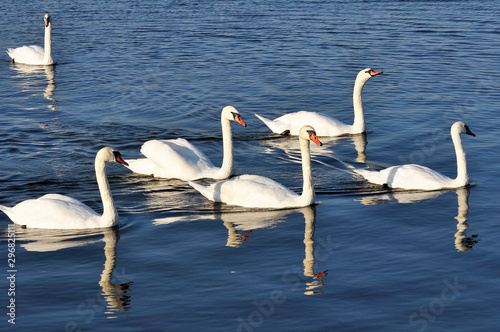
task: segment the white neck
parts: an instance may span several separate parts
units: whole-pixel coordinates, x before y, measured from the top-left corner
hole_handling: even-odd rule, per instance
[[[51,27],[52,23],[49,23],[47,27],[45,27],[44,47],[44,56],[42,62],[45,64],[52,64],[53,60],[51,56]]]
[[[451,133],[453,143],[455,148],[457,163],[457,177],[455,180],[458,186],[462,186],[466,185],[469,181],[466,162],[466,155],[461,140],[460,133],[455,131]]]
[[[310,141],[302,138],[299,139],[300,144],[302,161],[303,183],[303,191],[301,195],[301,199],[308,205],[315,203],[315,195],[314,188],[312,182],[311,168],[310,153]]]
[[[219,178],[226,178],[233,174],[233,148],[231,128],[230,124],[230,120],[223,117],[221,117],[222,136],[223,144],[223,159],[222,166],[218,172]]]
[[[110,227],[116,225],[118,221],[118,214],[114,205],[114,204],[106,174],[106,165],[105,161],[96,157],[95,166],[96,175],[98,186],[101,196],[103,207],[103,214],[100,221],[101,225],[100,227]]]
[[[353,128],[353,133],[360,133],[365,131],[365,123],[363,107],[362,98],[362,91],[365,84],[367,80],[360,79],[356,79],[354,86],[353,93],[354,121],[352,126]]]

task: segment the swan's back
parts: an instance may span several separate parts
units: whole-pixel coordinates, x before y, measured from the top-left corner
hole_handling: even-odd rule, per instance
[[[36,199],[31,199],[23,201],[11,208],[0,206],[0,208],[14,223],[31,228],[45,228],[64,229],[87,228],[95,228],[98,223],[100,216],[86,205],[79,201],[70,197],[56,194],[48,194]]]
[[[338,136],[350,132],[352,127],[341,122],[333,118],[323,114],[315,112],[303,111],[286,114],[274,120],[270,120],[256,114],[257,117],[262,121],[275,133],[281,134],[287,131],[292,135],[299,135],[300,129],[305,125],[309,125],[314,128],[318,136]]]
[[[454,180],[442,174],[427,167],[415,164],[409,164],[405,165],[393,166],[380,171],[354,170],[370,182],[382,185],[386,185],[392,188],[423,190],[435,190],[449,187],[453,187],[453,182]]]
[[[241,175],[225,181],[214,183],[207,187],[198,184],[194,182],[189,182],[190,185],[197,190],[208,199],[217,202],[222,202],[232,205],[237,205],[245,207],[250,207],[283,208],[301,205],[300,200],[301,196],[285,187],[279,183],[263,176],[253,175]]]
[[[198,178],[209,177],[210,172],[218,170],[203,152],[202,152],[189,142],[182,138],[171,140],[151,140],[144,143],[141,149],[141,153],[145,155],[148,159],[160,168],[162,173],[154,176],[183,179],[189,180]]]
[[[8,55],[16,62],[30,65],[34,65],[41,64],[43,60],[44,56],[44,50],[42,47],[35,45],[29,46],[24,46],[16,48],[9,48],[7,51]]]

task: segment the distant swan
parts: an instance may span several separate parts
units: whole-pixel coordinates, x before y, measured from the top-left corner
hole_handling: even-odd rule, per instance
[[[29,46],[24,46],[16,48],[9,48],[7,52],[14,62],[23,64],[32,65],[50,65],[54,64],[51,54],[51,34],[52,20],[50,14],[46,13],[44,17],[45,27],[44,48],[35,45]]]
[[[476,135],[472,133],[467,125],[460,121],[453,123],[451,130],[451,136],[455,148],[457,163],[457,177],[452,179],[424,166],[413,164],[394,166],[379,171],[359,170],[353,170],[357,173],[361,175],[370,182],[394,188],[398,188],[412,190],[436,190],[446,188],[456,188],[464,186],[469,183],[469,179],[467,171],[466,156],[461,141],[460,134]]]
[[[103,214],[99,215],[85,204],[77,200],[67,196],[56,194],[48,194],[36,199],[30,199],[19,203],[12,208],[0,205],[0,209],[16,224],[30,228],[61,229],[76,229],[110,227],[118,224],[118,215],[116,211],[105,171],[106,169],[106,162],[118,162],[125,165],[128,165],[121,157],[120,153],[109,147],[105,147],[98,151],[95,160],[95,170],[99,189],[101,196],[103,207]]]
[[[228,180],[215,183],[207,187],[191,181],[188,183],[209,200],[226,203],[230,205],[235,205],[253,208],[282,208],[301,207],[308,206],[315,203],[315,194],[312,182],[310,156],[310,146],[309,139],[317,144],[322,145],[318,138],[314,129],[310,126],[305,126],[300,129],[299,137],[302,159],[303,181],[303,193],[299,195],[280,184],[268,178],[255,175],[242,175]]]
[[[233,171],[233,150],[232,137],[230,123],[233,120],[246,127],[245,123],[242,119],[238,111],[232,106],[225,106],[221,113],[222,138],[223,142],[223,159],[221,168],[215,166],[205,154],[189,142],[182,138],[166,140],[151,140],[144,143],[141,148],[141,153],[148,157],[146,158],[131,160],[127,160],[129,169],[136,173],[171,179],[174,178],[186,181],[204,178],[221,179],[229,178]]]
[[[254,114],[262,121],[276,134],[285,134],[298,135],[300,128],[305,125],[310,125],[314,127],[319,136],[338,136],[346,134],[357,134],[365,132],[365,124],[362,100],[362,89],[366,82],[372,77],[384,73],[381,71],[376,71],[370,68],[366,68],[359,72],[355,81],[353,93],[354,121],[353,125],[347,125],[329,116],[319,113],[306,111],[302,111],[286,114],[274,120],[267,119],[257,114]]]

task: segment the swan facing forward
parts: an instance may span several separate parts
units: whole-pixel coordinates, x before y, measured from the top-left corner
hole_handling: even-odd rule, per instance
[[[204,178],[221,179],[229,178],[233,171],[233,147],[230,121],[235,121],[245,127],[246,125],[239,113],[233,106],[225,106],[221,113],[222,138],[223,142],[223,159],[221,168],[215,166],[205,154],[189,142],[182,138],[166,140],[151,140],[144,143],[141,148],[141,153],[145,155],[147,158],[128,160],[129,165],[129,169],[136,173],[157,177],[171,179],[175,178],[186,181]]]
[[[456,188],[465,186],[469,183],[469,179],[467,171],[466,158],[461,139],[460,134],[476,135],[471,132],[469,128],[465,123],[458,121],[453,124],[451,128],[451,136],[455,148],[457,163],[457,177],[452,179],[427,167],[413,164],[394,166],[379,171],[359,170],[354,171],[359,174],[369,181],[376,184],[385,185],[392,188],[396,188],[412,190],[436,190],[446,188]]]
[[[106,162],[116,162],[126,165],[119,152],[109,147],[105,147],[98,151],[95,160],[95,170],[99,189],[103,205],[103,214],[99,215],[85,204],[77,200],[67,196],[56,194],[48,194],[36,199],[30,199],[19,203],[12,208],[0,205],[0,209],[16,224],[30,228],[59,229],[77,229],[110,227],[118,224],[118,215],[114,204],[106,174]]]
[[[208,186],[204,186],[191,181],[188,183],[208,199],[217,202],[222,202],[231,205],[235,205],[252,208],[287,208],[308,206],[315,203],[315,194],[311,174],[310,151],[310,140],[321,146],[322,144],[317,137],[315,130],[310,126],[305,126],[300,129],[299,137],[302,159],[303,181],[303,193],[299,195],[280,184],[268,178],[255,175],[242,175],[228,180],[215,183]]]
[[[8,55],[12,58],[13,62],[18,63],[30,65],[53,65],[54,63],[51,54],[51,36],[52,20],[50,14],[46,13],[44,17],[45,27],[44,48],[35,45],[29,46],[24,46],[16,48],[9,48],[7,51]]]
[[[308,124],[314,127],[319,136],[338,136],[348,134],[357,134],[365,132],[365,124],[363,107],[362,102],[362,90],[366,82],[372,77],[384,73],[381,71],[376,71],[370,68],[367,68],[360,71],[357,76],[355,81],[353,93],[354,121],[353,125],[348,125],[343,123],[336,119],[320,113],[306,111],[302,111],[286,114],[274,120],[268,119],[256,114],[255,115],[261,120],[276,134],[285,134],[298,135],[301,127]]]

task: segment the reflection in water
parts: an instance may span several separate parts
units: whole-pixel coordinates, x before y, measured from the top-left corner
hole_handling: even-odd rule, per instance
[[[311,145],[311,156],[327,156],[335,158],[334,156],[333,149],[329,149],[339,144],[344,140],[352,140],[354,146],[357,153],[356,161],[365,163],[367,157],[365,153],[366,150],[367,140],[366,132],[361,134],[359,134],[337,137],[320,137],[323,146],[321,147]],[[262,152],[267,153],[273,153],[273,149],[280,149],[282,150],[293,159],[300,159],[300,147],[299,140],[292,136],[281,136],[274,140],[264,140],[261,144],[269,147]]]
[[[14,70],[18,73],[17,77],[21,78],[22,82],[18,84],[22,87],[24,92],[31,92],[38,95],[38,79],[47,79],[47,86],[44,91],[43,95],[45,99],[49,100],[51,103],[47,106],[54,111],[56,108],[57,102],[54,97],[54,93],[56,86],[54,81],[55,75],[55,66],[33,66],[18,64],[13,63],[11,67]]]
[[[457,231],[454,236],[455,238],[455,247],[460,251],[467,251],[472,249],[475,244],[479,241],[477,233],[468,238],[465,233],[469,226],[467,222],[468,220],[468,208],[469,210],[468,200],[470,193],[470,189],[468,186],[450,190],[428,191],[394,191],[380,195],[372,195],[367,197],[363,197],[360,201],[363,205],[371,205],[382,204],[388,202],[403,203],[401,204],[411,203],[415,203],[420,201],[437,197],[445,193],[455,190],[457,195],[458,205],[458,214],[454,219],[458,220],[457,227]]]
[[[460,251],[467,251],[472,249],[475,244],[480,240],[477,238],[477,234],[472,235],[471,237],[467,237],[465,232],[468,228],[468,208],[469,210],[468,200],[470,193],[469,187],[463,187],[456,190],[458,202],[458,215],[454,218],[458,221],[457,226],[457,231],[455,234],[455,247]]]
[[[325,286],[321,279],[325,277],[328,271],[317,273],[314,272],[315,259],[314,248],[314,237],[316,217],[316,206],[311,206],[306,208],[302,208],[301,211],[303,213],[305,220],[305,231],[304,235],[305,253],[305,257],[303,261],[304,267],[304,276],[309,277],[314,279],[306,284],[306,290],[305,295],[313,295],[318,294],[323,292],[315,289]]]
[[[102,295],[107,304],[105,314],[109,315],[108,318],[116,318],[116,316],[111,316],[118,312],[123,312],[129,310],[130,301],[130,297],[127,293],[132,282],[120,283],[112,283],[113,273],[116,263],[116,246],[119,239],[119,232],[117,227],[105,229],[75,230],[47,230],[23,228],[16,226],[16,240],[21,241],[30,241],[20,245],[28,251],[43,252],[54,251],[83,246],[101,241],[105,242],[104,252],[105,256],[104,268],[102,272],[99,284],[102,290]],[[95,236],[103,235],[103,239],[96,239]]]

